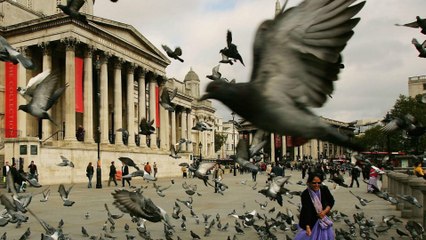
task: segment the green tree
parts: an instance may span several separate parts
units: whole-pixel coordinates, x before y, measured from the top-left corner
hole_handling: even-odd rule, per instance
[[[380,151],[387,151],[389,140],[390,150],[393,151],[403,151],[408,153],[412,153],[416,152],[421,153],[426,149],[426,138],[424,135],[418,138],[408,138],[404,135],[402,130],[398,130],[394,132],[388,133],[382,131],[381,126],[377,126],[366,131],[364,135],[357,138],[356,141],[367,149],[369,150],[374,149]],[[420,125],[426,126],[426,104],[422,102],[422,95],[418,95],[414,98],[400,95],[395,104],[389,113],[389,120],[397,118],[404,118],[407,114],[411,114],[418,121]],[[386,115],[382,118],[385,119]]]
[[[215,132],[215,136],[214,140],[215,146],[215,152],[219,151],[225,142],[226,142],[227,136],[228,135],[222,134]]]

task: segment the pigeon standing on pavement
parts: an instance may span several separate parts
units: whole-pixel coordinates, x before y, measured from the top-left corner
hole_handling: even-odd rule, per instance
[[[338,75],[340,68],[341,53],[353,34],[352,30],[361,19],[353,17],[364,7],[365,1],[352,6],[346,1],[311,1],[305,0],[298,6],[282,12],[272,20],[265,21],[258,28],[254,42],[254,53],[252,74],[250,82],[232,84],[220,80],[210,82],[206,89],[206,93],[198,100],[213,99],[219,100],[240,116],[257,127],[266,131],[286,135],[301,137],[308,139],[314,138],[357,150],[362,150],[360,146],[352,142],[350,137],[341,133],[310,111],[310,107],[320,107],[326,102],[328,95],[334,91],[334,81],[338,80]]]
[[[180,47],[176,47],[175,50],[170,49],[167,45],[162,45],[162,47],[166,53],[169,57],[180,61],[183,62],[185,61],[181,58],[180,57],[182,54],[182,49]]]
[[[56,87],[58,83],[59,79],[59,72],[55,72],[48,75],[36,88],[33,93],[33,96],[31,100],[28,104],[19,106],[19,110],[21,110],[37,118],[42,119],[47,119],[56,125],[57,125],[53,120],[47,111],[55,104],[65,91],[68,84],[62,87],[58,88]]]
[[[27,69],[33,69],[34,65],[31,60],[25,57],[11,46],[4,37],[0,36],[0,61],[9,62],[13,62],[11,63],[16,64],[20,63]]]
[[[66,5],[58,4],[57,7],[58,8],[62,10],[63,12],[64,13],[69,16],[73,19],[76,19],[85,23],[88,24],[86,16],[80,13],[79,11],[84,4],[85,2],[85,0],[67,0],[67,4]]]

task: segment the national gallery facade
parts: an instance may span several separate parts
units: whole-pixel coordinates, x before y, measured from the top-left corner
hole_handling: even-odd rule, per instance
[[[0,135],[3,141],[0,157],[9,162],[13,159],[27,171],[30,161],[34,161],[40,171],[40,181],[45,184],[64,182],[79,182],[86,181],[85,170],[88,163],[92,162],[95,166],[99,156],[103,179],[107,179],[110,162],[115,161],[118,170],[122,166],[117,157],[123,156],[130,157],[140,165],[146,162],[156,162],[159,168],[159,176],[171,176],[180,174],[179,162],[189,162],[193,154],[214,157],[214,131],[199,132],[191,130],[197,119],[216,127],[218,120],[214,115],[215,111],[210,101],[198,102],[200,81],[196,73],[191,68],[183,81],[166,77],[166,67],[171,63],[168,58],[132,26],[100,17],[93,16],[93,2],[87,0],[81,11],[87,14],[88,24],[73,20],[58,11],[56,5],[67,1],[53,0],[2,0],[0,4],[0,34],[15,48],[33,61],[35,69],[27,70],[22,65],[0,62],[0,99],[5,102],[0,107]],[[22,111],[18,111],[18,105],[27,104],[25,99],[17,93],[17,87],[25,87],[30,79],[46,69],[60,72],[60,85],[68,87],[58,103],[49,112],[55,123],[45,120],[41,121]],[[163,90],[171,91],[178,88],[178,94],[173,101],[177,106],[175,112],[169,112],[159,105],[160,94]],[[181,137],[191,141],[182,145],[182,158],[178,161],[169,157],[169,150]],[[139,135],[139,124],[142,118],[154,121],[155,133],[149,136]],[[61,168],[57,166],[61,155],[73,161],[75,168]]]

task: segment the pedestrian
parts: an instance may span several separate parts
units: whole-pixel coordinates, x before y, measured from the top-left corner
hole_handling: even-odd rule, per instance
[[[88,178],[88,188],[92,188],[92,178],[94,174],[94,167],[92,166],[92,162],[89,162],[86,168],[86,175]]]
[[[415,175],[415,176],[424,178],[426,177],[423,170],[422,165],[422,163],[420,162],[416,162],[414,165],[414,169],[413,171]]]
[[[181,169],[183,176],[182,174],[183,178],[187,178],[187,167],[186,166],[182,166]]]
[[[127,164],[123,164],[122,169],[122,183],[122,187],[125,187],[125,182],[126,180],[128,184],[130,188],[131,185],[131,181],[130,183],[131,178],[124,178],[123,176],[125,176],[129,174],[129,169]]]
[[[301,172],[302,170],[302,179],[304,179],[305,178],[308,167],[307,164],[303,164],[302,167]]]
[[[214,167],[213,176],[215,184],[215,193],[219,192],[218,191],[218,182],[221,182],[223,178],[223,170],[221,169],[219,164],[217,162]]]
[[[151,167],[149,163],[150,162],[147,162],[144,167],[145,172],[146,172],[150,175],[152,171]]]
[[[109,187],[112,180],[115,184],[116,187],[118,185],[116,179],[116,168],[114,164],[114,161],[112,161],[110,167],[109,177],[108,184]]]
[[[354,180],[356,183],[358,188],[359,188],[359,184],[358,177],[360,176],[361,170],[359,166],[355,165],[351,170],[351,177],[352,177],[350,186],[348,187],[352,188],[353,186]]]
[[[370,167],[369,174],[368,186],[367,189],[369,193],[373,193],[377,191],[379,189],[378,184],[378,179],[379,173],[372,167]]]
[[[329,219],[327,215],[331,210],[334,205],[334,198],[327,186],[321,184],[323,180],[323,175],[315,172],[308,175],[307,184],[307,188],[301,193],[301,203],[302,205],[299,220],[300,231],[296,235],[294,239],[296,240],[313,239],[321,239],[334,240],[333,222]]]
[[[153,167],[154,178],[155,177],[156,177],[158,169],[156,162],[154,162]]]
[[[275,164],[272,168],[272,170],[271,170],[275,177],[276,176],[284,176],[284,171],[282,167],[281,167],[279,163],[275,163]]]
[[[21,186],[22,184],[22,178],[21,178],[19,173],[16,167],[16,163],[12,163],[12,167],[10,168],[10,172],[12,177],[13,183],[14,181],[13,187],[15,188],[14,190],[18,192],[22,189],[19,188],[16,188],[16,185]]]
[[[31,161],[30,165],[28,166],[30,174],[29,178],[30,177],[31,178],[35,178],[38,182],[38,172],[37,167],[34,163],[34,161]]]
[[[255,183],[256,181],[258,170],[252,170],[252,179]]]
[[[84,141],[85,130],[82,125],[79,125],[79,126],[76,131],[76,139],[79,141]]]
[[[7,175],[10,169],[10,166],[8,161],[6,161],[5,164],[2,169],[3,179],[3,183],[7,183],[6,182]]]

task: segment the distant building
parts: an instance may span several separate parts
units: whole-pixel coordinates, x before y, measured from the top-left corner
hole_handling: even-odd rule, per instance
[[[409,97],[414,97],[420,94],[422,94],[426,93],[426,75],[422,75],[418,76],[408,77],[408,93]]]

